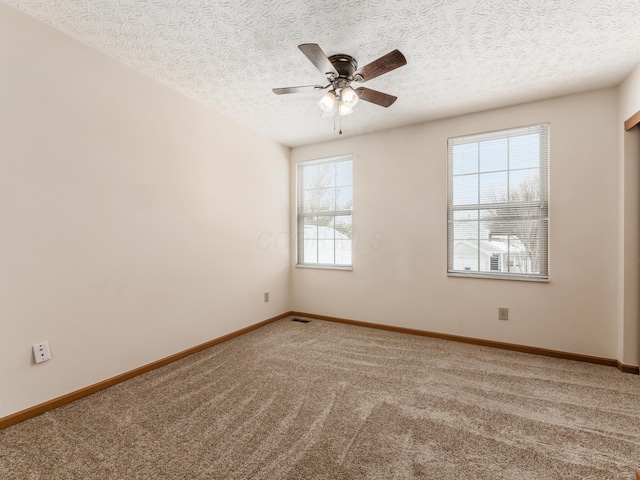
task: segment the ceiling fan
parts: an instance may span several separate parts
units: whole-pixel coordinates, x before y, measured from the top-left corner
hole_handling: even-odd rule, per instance
[[[357,86],[354,90],[351,83],[363,83],[405,65],[407,61],[403,54],[397,49],[390,52],[359,69],[355,58],[345,54],[338,54],[327,57],[319,45],[312,43],[307,43],[297,46],[302,52],[328,80],[328,85],[310,85],[279,88],[274,88],[273,92],[278,95],[296,93],[311,90],[329,90],[321,99],[319,103],[320,108],[325,112],[341,116],[351,114],[353,108],[360,99],[386,108],[390,106],[397,100],[395,96],[364,87]]]

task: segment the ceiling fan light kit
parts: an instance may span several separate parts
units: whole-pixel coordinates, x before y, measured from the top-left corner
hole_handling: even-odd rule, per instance
[[[327,113],[333,113],[339,117],[353,113],[353,108],[360,99],[386,108],[392,105],[398,97],[364,87],[352,88],[351,83],[362,83],[407,64],[403,54],[398,50],[394,50],[359,69],[356,59],[346,54],[338,54],[327,57],[318,44],[309,43],[297,46],[325,77],[329,83],[325,86],[319,85],[298,86],[272,89],[275,94],[289,94],[309,90],[330,90],[322,96],[319,102],[320,109]]]

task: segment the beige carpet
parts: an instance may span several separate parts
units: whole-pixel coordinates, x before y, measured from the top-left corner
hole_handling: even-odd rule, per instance
[[[640,377],[606,367],[314,320],[306,325],[286,319],[0,432],[0,479],[292,479],[595,479],[632,479],[640,460]]]

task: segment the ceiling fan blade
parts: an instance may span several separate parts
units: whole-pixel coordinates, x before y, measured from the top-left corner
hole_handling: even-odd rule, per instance
[[[338,77],[339,75],[334,66],[322,50],[319,45],[311,43],[298,45],[298,47],[311,62],[315,65],[318,70],[326,76],[332,75]]]
[[[300,92],[307,91],[311,89],[316,90],[321,90],[327,87],[319,85],[308,85],[304,86],[298,86],[278,88],[274,88],[272,89],[274,93],[279,95],[284,94],[298,93]]]
[[[390,106],[397,100],[396,96],[391,95],[381,92],[363,87],[360,87],[355,90],[359,98],[360,99],[372,103],[376,104],[385,108]]]
[[[359,69],[355,72],[354,77],[360,82],[365,82],[386,73],[405,65],[407,62],[405,57],[400,51],[396,49]],[[359,75],[362,79],[357,79]]]

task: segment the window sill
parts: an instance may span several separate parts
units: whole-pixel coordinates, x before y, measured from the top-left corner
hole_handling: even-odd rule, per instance
[[[335,270],[353,271],[353,266],[347,265],[340,265],[318,264],[296,264],[295,267],[298,268],[320,269]]]
[[[542,283],[549,283],[550,281],[548,277],[529,276],[523,275],[514,275],[502,274],[504,275],[488,274],[478,273],[448,272],[448,277],[471,278],[477,278],[495,280],[507,280],[522,281]]]

